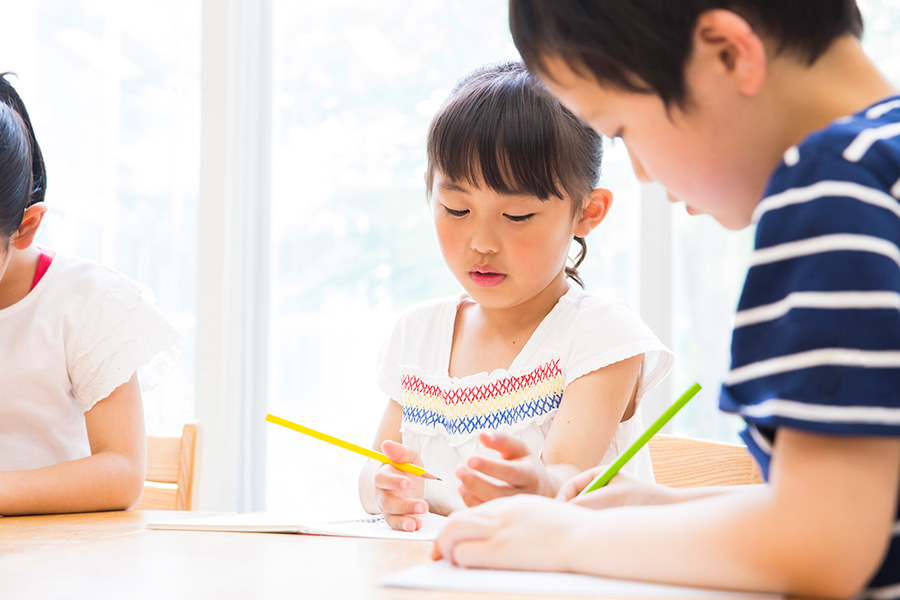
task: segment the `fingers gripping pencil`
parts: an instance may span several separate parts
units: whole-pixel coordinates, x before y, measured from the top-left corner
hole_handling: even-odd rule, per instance
[[[583,495],[605,486],[634,455],[701,389],[699,383],[694,383],[688,390],[656,419],[638,439],[604,472],[599,475],[578,494]]]
[[[409,463],[397,463],[391,460],[385,455],[381,453],[340,439],[335,437],[267,413],[266,421],[279,425],[310,436],[386,464],[390,464],[399,470],[427,479],[440,480],[440,478],[429,473],[422,467]]]

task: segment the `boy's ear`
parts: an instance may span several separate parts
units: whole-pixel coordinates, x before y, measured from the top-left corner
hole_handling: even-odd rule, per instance
[[[18,229],[12,236],[11,242],[14,247],[19,250],[26,250],[32,243],[48,207],[42,202],[31,205],[25,209],[23,219]]]
[[[613,195],[609,189],[599,188],[592,191],[585,207],[583,208],[581,216],[575,225],[574,234],[579,237],[585,237],[597,226],[604,220],[610,209],[613,201]]]
[[[747,21],[734,12],[723,9],[713,9],[700,14],[697,20],[693,40],[694,47],[689,63],[689,67],[710,66],[718,73],[730,77],[739,93],[746,95],[755,95],[761,88],[765,80],[767,52],[764,42]]]

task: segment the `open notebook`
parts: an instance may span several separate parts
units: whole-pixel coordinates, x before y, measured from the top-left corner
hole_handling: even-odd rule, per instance
[[[354,514],[329,515],[317,514],[304,514],[280,512],[257,512],[255,513],[233,513],[210,517],[187,519],[158,520],[147,524],[147,529],[168,530],[275,533],[296,533],[300,534],[428,541],[436,538],[447,517],[429,513],[422,517],[422,528],[414,532],[405,532],[392,530],[380,515]]]
[[[545,594],[557,596],[579,596],[629,598],[687,598],[694,599],[707,598],[744,600],[777,599],[782,596],[763,593],[748,593],[677,586],[566,573],[497,570],[489,569],[467,569],[452,566],[447,560],[423,564],[388,575],[379,581],[381,586],[423,589],[512,594],[526,596],[530,594]]]

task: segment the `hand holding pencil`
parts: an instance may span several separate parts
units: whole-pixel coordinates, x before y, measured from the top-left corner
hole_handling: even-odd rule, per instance
[[[627,489],[617,485],[616,491],[601,495],[589,493],[604,487],[619,473],[621,468],[636,455],[639,450],[674,417],[701,388],[698,383],[694,383],[644,431],[626,451],[622,453],[614,463],[607,467],[597,467],[582,473],[562,485],[556,498],[560,500],[571,500],[581,505],[593,508],[604,508],[625,504],[646,503],[656,504],[665,501],[660,498],[660,486],[626,475],[621,476],[629,481]],[[643,497],[644,501],[636,500]]]
[[[428,505],[424,498],[424,479],[441,480],[420,466],[421,459],[414,450],[402,444],[388,440],[382,444],[383,453],[375,451],[271,414],[266,414],[266,421],[279,425],[382,463],[374,474],[375,495],[378,507],[384,515],[387,523],[394,529],[404,531],[414,531],[420,528],[422,523],[418,516],[428,512]]]
[[[428,512],[429,508],[424,496],[424,482],[422,478],[413,476],[386,463],[375,470],[372,480],[374,484],[375,500],[387,523],[394,529],[404,531],[414,531],[419,529],[422,524],[420,517]],[[419,456],[412,448],[387,439],[382,445],[382,451],[395,462],[405,462],[414,463],[419,461]]]

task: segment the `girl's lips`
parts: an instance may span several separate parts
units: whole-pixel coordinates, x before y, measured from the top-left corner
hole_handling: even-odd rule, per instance
[[[481,287],[493,287],[501,283],[506,277],[505,273],[492,272],[470,271],[470,276],[474,283]]]

